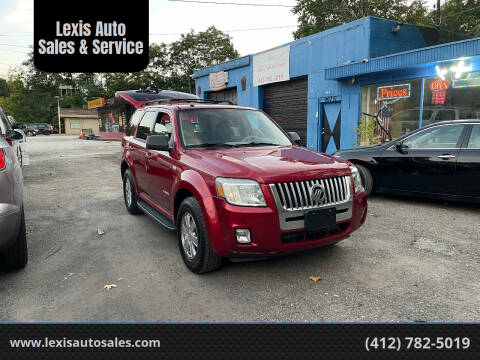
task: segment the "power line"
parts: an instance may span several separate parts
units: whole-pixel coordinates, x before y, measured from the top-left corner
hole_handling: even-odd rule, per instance
[[[208,1],[186,0],[168,0],[170,1],[192,3],[206,4],[223,5],[247,6],[266,7],[278,7],[293,8],[294,6],[295,5],[274,4],[266,4],[244,3],[226,2]]]
[[[283,26],[269,27],[257,28],[241,29],[227,30],[223,30],[221,31],[227,33],[236,32],[257,31],[263,30],[278,29],[295,27],[298,25],[290,25],[288,26]],[[152,33],[148,35],[157,36],[176,35],[186,34],[184,33]]]
[[[457,13],[451,14],[447,16],[443,16],[443,18],[447,18],[458,15],[459,14],[467,12],[478,9],[480,9],[480,6],[478,6],[473,8],[472,8],[458,12]]]
[[[30,49],[32,47],[30,46],[15,45],[9,44],[5,44],[1,43],[0,46],[18,47],[22,48],[26,48]]]

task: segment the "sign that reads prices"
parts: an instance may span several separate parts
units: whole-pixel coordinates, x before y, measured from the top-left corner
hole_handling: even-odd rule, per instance
[[[228,82],[228,72],[222,71],[215,73],[210,73],[209,76],[209,82],[210,90],[213,91],[217,91],[221,90],[226,89],[226,85]]]
[[[290,80],[289,71],[289,65],[290,45],[272,50],[257,54],[253,56],[253,86],[259,86],[272,83]]]
[[[411,84],[407,84],[395,85],[390,86],[386,86],[377,88],[377,100],[391,100],[405,98],[409,98],[411,93]]]

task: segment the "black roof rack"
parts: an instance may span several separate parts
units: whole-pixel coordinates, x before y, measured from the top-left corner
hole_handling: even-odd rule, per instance
[[[232,103],[232,102],[224,100],[220,101],[212,100],[194,99],[176,98],[178,99],[172,98],[163,98],[165,99],[160,99],[146,102],[145,105],[146,106],[158,104],[171,104],[175,102],[176,103],[196,103],[203,104],[201,103],[210,104],[221,104],[236,105]]]

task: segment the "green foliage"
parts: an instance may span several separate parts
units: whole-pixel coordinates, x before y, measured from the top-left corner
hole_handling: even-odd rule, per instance
[[[359,124],[359,127],[355,129],[357,134],[358,142],[359,146],[367,146],[371,145],[380,144],[382,140],[380,136],[375,134],[376,125],[375,120],[362,114]]]
[[[173,74],[176,81],[183,91],[187,91],[192,92],[192,83],[191,76],[194,70],[213,65],[238,57],[239,53],[234,48],[230,36],[218,30],[214,26],[210,26],[206,31],[196,34],[192,29],[190,33],[182,35],[180,40],[173,42],[170,46],[170,57],[168,64]]]
[[[441,21],[440,28],[448,31],[475,36],[480,36],[480,0],[448,0],[441,8]]]
[[[9,96],[10,91],[6,80],[1,78],[0,79],[0,97],[5,96]]]
[[[297,0],[297,5],[293,8],[293,13],[297,15],[299,23],[298,28],[294,33],[296,39],[310,35],[367,16],[374,16],[402,22],[421,25],[427,23],[427,11],[425,5],[425,0],[414,0],[413,2],[406,0]]]

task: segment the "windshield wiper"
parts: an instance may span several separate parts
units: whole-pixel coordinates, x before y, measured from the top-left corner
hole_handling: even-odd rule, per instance
[[[244,143],[236,144],[235,146],[239,147],[248,146],[282,146],[276,143],[264,142],[250,142],[248,143]]]
[[[235,145],[226,143],[202,143],[204,144],[190,145],[187,147],[192,148],[202,148],[219,147],[235,147]]]

